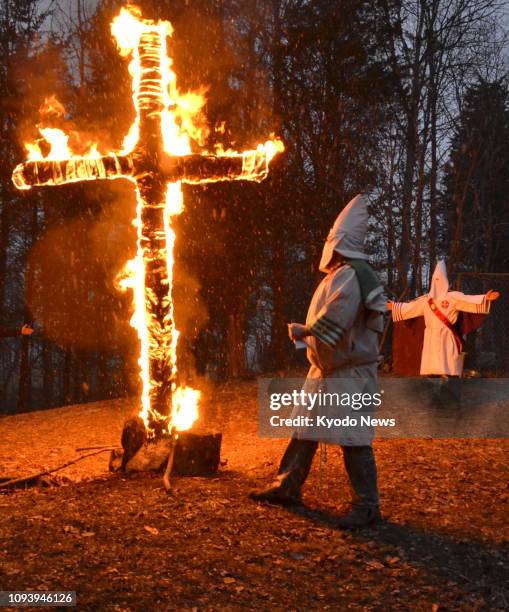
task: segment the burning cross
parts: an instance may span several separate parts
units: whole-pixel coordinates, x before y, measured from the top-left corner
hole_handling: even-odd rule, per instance
[[[132,56],[130,70],[133,77],[133,98],[136,110],[136,119],[120,153],[100,155],[95,151],[79,158],[64,148],[64,155],[53,148],[46,158],[37,150],[36,159],[17,166],[13,174],[13,181],[18,189],[29,189],[35,186],[52,186],[81,181],[107,179],[128,179],[134,184],[137,195],[137,256],[133,263],[135,313],[132,323],[137,329],[141,347],[140,363],[143,386],[141,415],[149,431],[159,434],[169,429],[188,429],[197,415],[198,391],[179,385],[176,355],[178,332],[175,327],[172,296],[174,232],[172,228],[172,217],[183,210],[181,182],[194,184],[230,180],[262,180],[268,175],[268,165],[272,157],[283,148],[281,141],[270,141],[254,150],[241,153],[205,154],[191,154],[190,139],[193,134],[192,111],[186,110],[186,101],[176,88],[176,75],[172,70],[166,47],[167,37],[172,35],[171,23],[144,20],[132,9],[123,9],[111,26],[122,54]],[[59,130],[41,130],[44,137],[50,142],[50,133]],[[59,137],[66,143],[67,136],[60,131]]]

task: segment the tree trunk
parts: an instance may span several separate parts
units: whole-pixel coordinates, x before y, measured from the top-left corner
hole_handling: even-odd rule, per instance
[[[53,357],[52,348],[48,340],[43,340],[42,347],[42,358],[43,380],[43,406],[46,408],[53,406],[53,382],[54,378],[53,367]]]
[[[279,370],[283,369],[286,365],[287,361],[287,354],[285,348],[285,340],[287,336],[285,310],[285,302],[283,290],[286,281],[285,276],[283,256],[280,250],[273,254],[272,269],[272,298],[273,304],[271,326],[271,353],[272,369]]]
[[[108,355],[101,351],[96,355],[97,374],[97,378],[98,386],[96,394],[97,399],[104,399],[108,397],[109,391],[109,382]]]
[[[237,311],[228,315],[227,349],[228,353],[228,379],[241,378],[245,373],[245,308],[240,306]]]
[[[278,202],[277,192],[280,191],[280,176],[276,169],[272,176],[272,185],[274,189],[273,202],[273,226],[271,234],[272,240],[272,264],[271,268],[272,302],[271,345],[272,367],[277,370],[286,366],[287,358],[284,341],[286,336],[284,287],[286,283],[285,274],[285,254],[284,241],[285,221],[282,217],[280,204]],[[281,120],[281,112],[284,102],[284,95],[282,89],[284,85],[284,60],[281,43],[282,33],[281,10],[282,0],[272,0],[273,34],[272,49],[273,114],[276,119],[277,129],[282,131]]]
[[[403,180],[402,206],[401,223],[401,236],[398,261],[399,265],[399,271],[398,287],[399,291],[403,291],[408,285],[408,274],[410,267],[410,260],[413,249],[411,234],[411,209],[413,197],[414,177],[416,158],[417,134],[417,117],[413,112],[409,115],[406,136],[406,151],[405,168]]]
[[[437,192],[438,170],[438,163],[437,120],[438,84],[436,49],[437,45],[435,29],[435,25],[437,14],[437,1],[432,6],[432,13],[428,27],[429,34],[428,41],[429,73],[429,89],[428,94],[430,129],[431,160],[429,182],[429,195],[430,203],[429,208],[430,216],[429,239],[429,284],[431,284],[431,279],[434,267],[437,258],[436,235],[437,221]]]
[[[427,141],[427,126],[425,117],[425,124],[420,149],[418,167],[418,178],[416,188],[416,199],[414,215],[414,232],[415,234],[411,286],[411,295],[422,294],[422,276],[421,272],[422,266],[421,248],[422,240],[424,195],[425,191],[425,169]]]
[[[0,308],[5,311],[7,297],[6,292],[7,264],[7,252],[9,241],[10,225],[9,204],[7,199],[3,199],[0,220]]]
[[[17,406],[18,411],[31,409],[31,382],[30,351],[31,341],[30,336],[22,336],[21,343],[21,349],[19,379]],[[24,280],[24,288],[25,296],[23,312],[23,323],[32,325],[32,318],[31,313],[28,307],[28,301],[26,296],[32,292],[35,282],[35,274],[34,263],[26,268]],[[34,245],[37,239],[39,231],[38,208],[36,200],[32,205],[32,209],[30,237],[29,247]]]
[[[401,293],[408,285],[408,275],[413,248],[411,228],[412,213],[411,214],[414,191],[414,179],[419,141],[419,111],[422,92],[422,35],[424,20],[424,12],[420,6],[416,25],[414,47],[412,51],[412,63],[410,67],[412,77],[410,95],[402,102],[406,108],[406,119],[405,142],[406,147],[402,191],[402,204],[401,237],[398,261],[399,285],[398,289]]]
[[[430,185],[429,191],[430,203],[430,219],[429,242],[429,260],[430,264],[429,273],[429,280],[430,284],[434,265],[437,259],[436,233],[437,223],[437,183],[438,179],[437,136],[437,102],[435,93],[432,101],[431,118],[431,162],[430,177],[429,181]]]
[[[71,390],[72,372],[73,352],[72,348],[68,347],[65,351],[64,356],[63,378],[62,391],[62,405],[66,405],[71,403]]]
[[[17,412],[26,411],[31,407],[28,404],[29,397],[30,377],[30,365],[29,361],[30,345],[30,336],[22,336],[21,338],[19,378],[17,401]]]

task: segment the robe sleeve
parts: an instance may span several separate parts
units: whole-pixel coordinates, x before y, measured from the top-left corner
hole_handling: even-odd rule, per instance
[[[328,290],[325,304],[319,312],[315,320],[309,327],[311,334],[330,348],[334,348],[344,335],[354,324],[361,301],[360,287],[354,269],[346,266],[339,269],[332,279]]]
[[[491,301],[487,300],[485,294],[475,295],[468,295],[458,292],[451,293],[450,296],[454,298],[454,305],[456,310],[469,313],[480,314],[489,314],[491,306]]]
[[[426,300],[426,296],[422,296],[410,302],[393,302],[392,309],[392,317],[394,322],[396,322],[417,317],[424,315],[424,307]]]

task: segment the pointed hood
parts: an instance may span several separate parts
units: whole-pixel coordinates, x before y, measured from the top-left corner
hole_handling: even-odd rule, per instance
[[[432,278],[430,290],[428,296],[434,299],[442,298],[449,290],[449,283],[448,279],[446,266],[445,261],[442,260],[437,263]]]
[[[364,244],[367,230],[369,215],[366,200],[361,194],[354,197],[340,213],[330,231],[323,249],[322,256],[319,267],[320,271],[327,272],[334,253],[335,251],[347,258],[368,260],[368,256],[364,253]]]

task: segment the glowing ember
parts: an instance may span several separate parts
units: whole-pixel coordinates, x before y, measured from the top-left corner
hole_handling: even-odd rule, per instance
[[[184,210],[181,181],[194,184],[230,180],[263,180],[267,175],[270,160],[285,148],[280,140],[270,140],[254,149],[240,153],[216,148],[215,154],[193,154],[192,150],[202,145],[208,133],[201,111],[205,101],[201,92],[182,94],[177,90],[177,79],[165,44],[173,31],[170,22],[143,20],[137,8],[122,9],[112,24],[112,32],[122,55],[131,57],[130,69],[136,118],[125,139],[121,151],[100,153],[93,144],[86,155],[76,155],[69,149],[69,136],[61,130],[47,127],[39,130],[50,152],[44,156],[39,142],[26,144],[29,161],[18,166],[13,173],[13,181],[19,189],[97,179],[128,179],[135,185],[137,197],[137,257],[127,264],[119,280],[120,288],[132,288],[134,299],[134,314],[130,323],[136,328],[140,342],[140,367],[142,382],[142,406],[140,414],[150,434],[189,429],[198,416],[199,391],[180,384],[177,357],[178,332],[175,327],[172,295],[175,234],[172,225],[172,218]],[[44,106],[44,114],[62,116],[66,111],[53,96]]]

